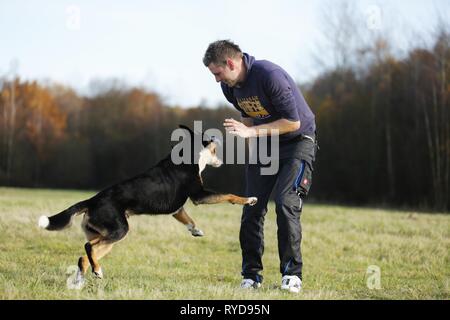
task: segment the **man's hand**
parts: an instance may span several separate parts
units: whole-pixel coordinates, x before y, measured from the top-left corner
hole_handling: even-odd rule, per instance
[[[248,127],[244,124],[243,123],[238,121],[231,118],[232,119],[225,119],[224,123],[223,124],[227,132],[228,132],[233,135],[236,135],[243,138],[255,137],[256,135],[256,131],[253,127]]]

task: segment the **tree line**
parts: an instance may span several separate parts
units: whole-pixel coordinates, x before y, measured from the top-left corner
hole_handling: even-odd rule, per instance
[[[388,43],[379,38],[366,54],[365,65],[340,65],[324,72],[311,82],[300,87],[316,116],[320,149],[316,160],[311,197],[319,201],[358,204],[405,206],[450,211],[450,108],[449,104],[450,84],[450,37],[448,32],[443,31],[436,35],[432,46],[413,48],[405,57],[399,58],[391,54]],[[46,85],[33,81],[25,81],[17,78],[0,81],[0,186],[92,189],[96,190],[141,172],[169,154],[171,147],[170,134],[180,124],[193,125],[193,120],[202,120],[204,128],[222,128],[223,119],[230,117],[239,118],[239,114],[230,106],[186,108],[165,105],[159,95],[143,88],[121,86],[116,81],[100,85],[92,96],[82,96],[69,87],[56,84]],[[226,165],[205,172],[205,182],[209,187],[226,192],[243,193],[243,165]]]

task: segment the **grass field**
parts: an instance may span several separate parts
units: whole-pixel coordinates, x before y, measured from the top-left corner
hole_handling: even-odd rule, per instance
[[[304,264],[304,289],[299,295],[282,292],[278,287],[280,282],[274,207],[270,205],[265,227],[264,284],[259,291],[243,291],[239,289],[241,257],[238,237],[241,211],[241,207],[226,204],[194,207],[190,202],[185,208],[205,233],[204,238],[195,238],[178,222],[170,216],[149,216],[131,217],[129,235],[114,247],[113,251],[101,261],[105,278],[99,281],[89,274],[84,288],[80,290],[68,289],[66,282],[73,272],[78,258],[83,253],[84,237],[80,227],[81,217],[76,217],[73,226],[61,232],[51,232],[37,228],[38,217],[43,214],[52,215],[78,201],[91,196],[91,192],[0,188],[0,299],[257,299],[449,299],[450,283],[449,245],[450,241],[450,215],[421,213],[307,204],[302,215],[303,238],[302,245]],[[372,265],[379,267],[379,289],[377,289],[376,275],[367,273],[367,268]]]

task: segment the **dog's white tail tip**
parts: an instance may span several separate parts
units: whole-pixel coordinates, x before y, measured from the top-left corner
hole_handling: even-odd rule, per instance
[[[49,223],[49,218],[46,216],[42,216],[39,218],[38,225],[39,227],[45,229],[46,229],[50,222]]]

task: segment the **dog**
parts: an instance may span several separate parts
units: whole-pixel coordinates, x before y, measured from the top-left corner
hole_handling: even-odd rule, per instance
[[[184,205],[189,197],[195,205],[204,204],[214,204],[224,202],[243,205],[256,205],[257,197],[242,197],[232,194],[219,194],[213,191],[204,189],[201,174],[207,164],[216,167],[222,166],[222,161],[218,158],[216,152],[217,142],[201,133],[202,144],[200,153],[196,155],[191,151],[191,159],[199,159],[196,163],[192,161],[188,164],[175,164],[171,159],[170,155],[143,173],[104,189],[91,198],[77,203],[65,210],[51,217],[41,216],[38,222],[39,227],[49,230],[62,230],[70,225],[74,216],[84,214],[81,226],[88,241],[84,246],[86,254],[78,259],[78,271],[75,282],[80,286],[84,281],[84,277],[90,264],[94,277],[103,278],[103,273],[99,261],[103,257],[110,252],[114,244],[123,239],[129,231],[128,218],[133,215],[148,214],[172,214],[174,218],[186,226],[193,236],[203,236],[203,232],[197,228],[192,218],[185,212]],[[187,133],[184,138],[190,138],[194,142],[196,134],[188,127],[179,125]]]

